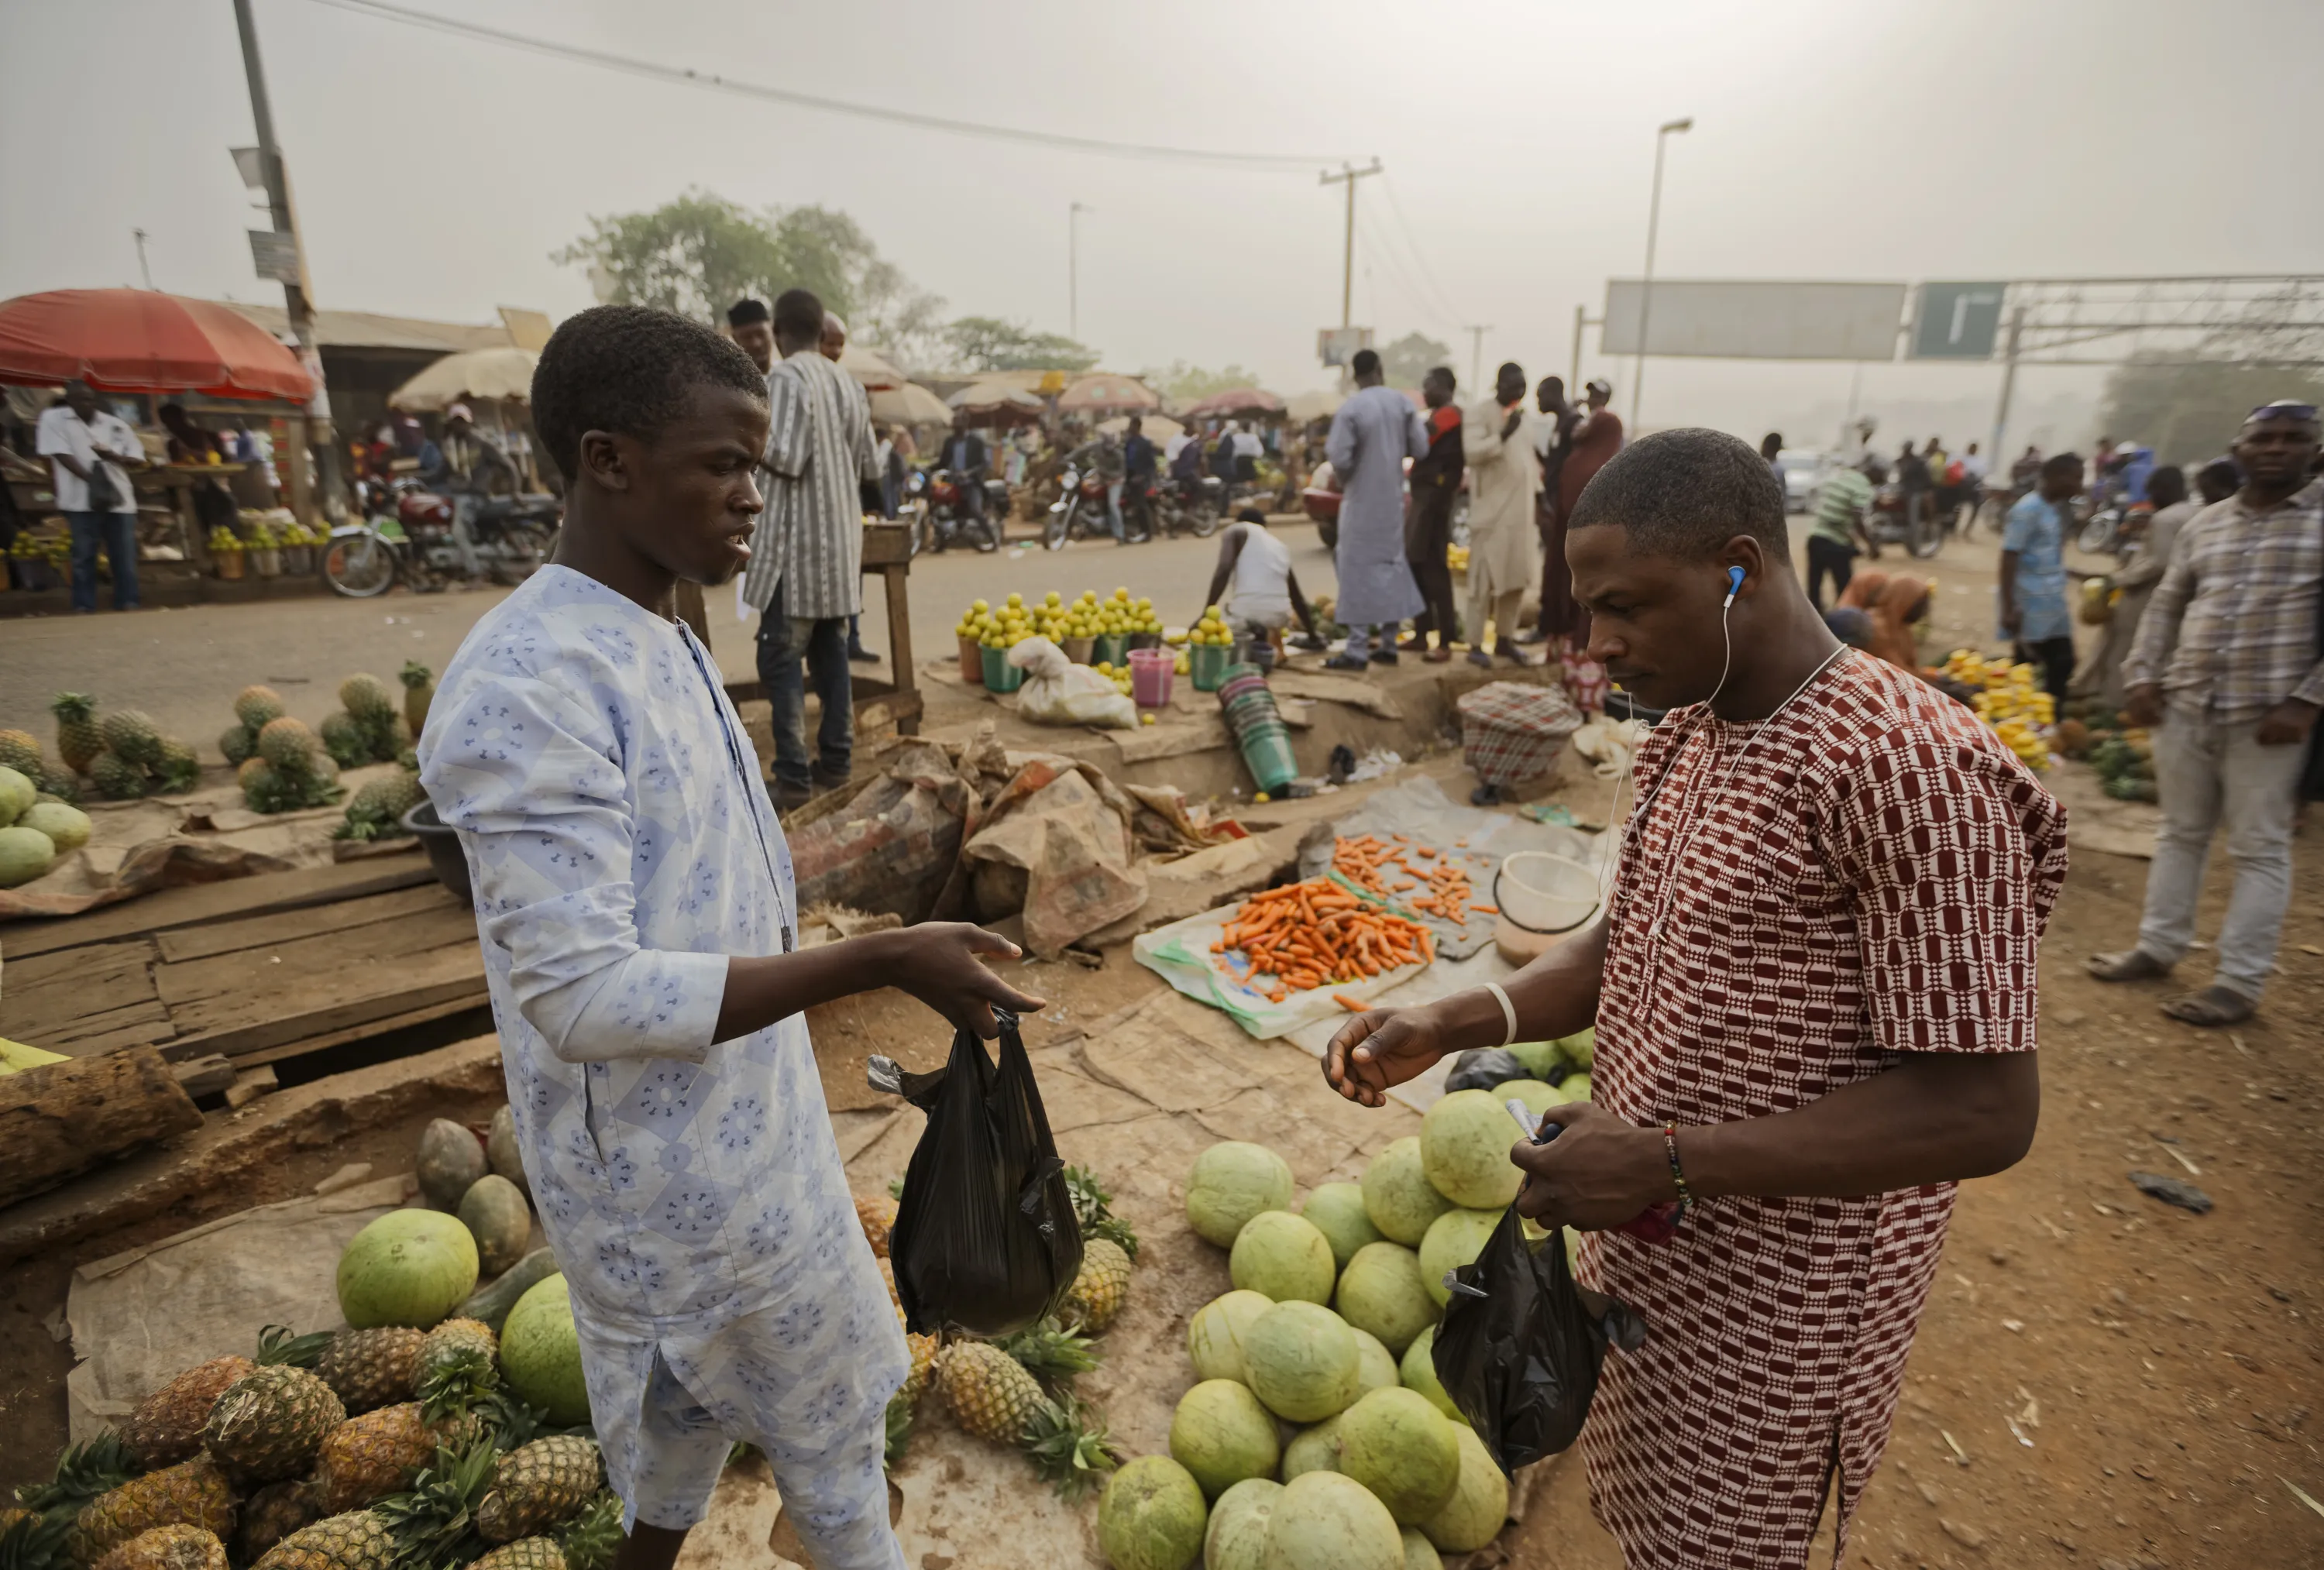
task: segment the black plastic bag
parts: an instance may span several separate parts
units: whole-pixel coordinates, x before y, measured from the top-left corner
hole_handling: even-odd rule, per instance
[[[1609,1342],[1627,1351],[1642,1345],[1647,1327],[1635,1310],[1615,1299],[1582,1289],[1572,1278],[1561,1230],[1536,1245],[1526,1239],[1514,1205],[1508,1209],[1475,1262],[1448,1273],[1452,1295],[1434,1336],[1432,1356],[1438,1379],[1506,1474],[1571,1446],[1582,1430]]]
[[[1457,1056],[1444,1084],[1448,1092],[1471,1088],[1492,1089],[1503,1083],[1535,1077],[1524,1063],[1504,1047],[1465,1051]]]
[[[1076,1279],[1084,1245],[1071,1197],[1015,1016],[996,1010],[1001,1030],[997,1067],[974,1033],[959,1031],[946,1069],[926,1075],[908,1074],[885,1057],[871,1060],[870,1079],[874,1088],[902,1095],[927,1115],[927,1125],[910,1160],[889,1255],[909,1329],[923,1334],[946,1329],[994,1337],[1026,1329],[1055,1311]]]

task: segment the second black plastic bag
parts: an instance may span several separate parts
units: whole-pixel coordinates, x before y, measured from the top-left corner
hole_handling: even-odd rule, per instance
[[[946,1068],[926,1075],[908,1074],[884,1057],[871,1060],[872,1086],[903,1096],[927,1115],[927,1125],[910,1161],[889,1256],[910,1330],[923,1334],[945,1329],[993,1337],[1028,1328],[1055,1310],[1075,1280],[1084,1249],[1070,1194],[1016,1018],[1002,1011],[997,1065],[974,1033],[958,1031]]]
[[[1608,1342],[1631,1351],[1645,1340],[1646,1324],[1628,1306],[1579,1287],[1572,1276],[1561,1232],[1537,1244],[1527,1240],[1515,1206],[1508,1207],[1476,1260],[1450,1274],[1451,1296],[1432,1345],[1437,1379],[1506,1473],[1568,1448],[1582,1432]]]

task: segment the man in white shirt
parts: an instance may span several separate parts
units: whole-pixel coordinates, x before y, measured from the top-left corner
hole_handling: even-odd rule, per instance
[[[135,610],[141,606],[136,572],[135,500],[127,469],[143,466],[143,450],[134,429],[115,415],[99,408],[94,390],[82,381],[68,382],[63,402],[42,412],[37,427],[37,453],[50,458],[56,506],[70,523],[71,602],[77,613],[96,611],[97,557],[101,542],[110,556],[115,611]]]

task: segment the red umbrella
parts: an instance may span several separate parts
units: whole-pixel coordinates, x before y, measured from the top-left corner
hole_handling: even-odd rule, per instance
[[[78,378],[111,391],[163,393],[191,390],[216,397],[282,399],[303,404],[314,392],[313,381],[294,353],[229,306],[151,291],[113,289],[47,291],[0,302],[0,382],[57,383]]]
[[[1241,387],[1221,391],[1191,403],[1178,412],[1182,419],[1234,417],[1278,413],[1284,409],[1283,399],[1270,392],[1252,387]]]

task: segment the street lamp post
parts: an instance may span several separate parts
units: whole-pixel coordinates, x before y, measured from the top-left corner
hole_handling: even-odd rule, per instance
[[[1666,140],[1670,134],[1689,132],[1693,124],[1691,116],[1667,122],[1658,127],[1650,207],[1645,267],[1640,297],[1637,365],[1634,372],[1629,427],[1634,434],[1637,430],[1651,308],[1659,210]]]
[[[1077,260],[1078,218],[1081,214],[1093,209],[1077,201],[1073,201],[1069,208],[1069,335],[1078,343],[1078,277]]]

